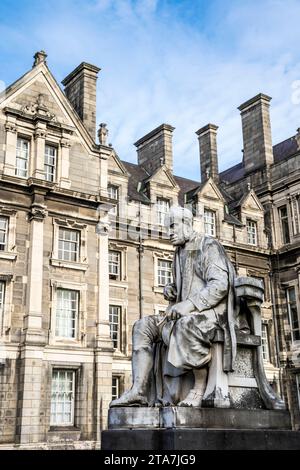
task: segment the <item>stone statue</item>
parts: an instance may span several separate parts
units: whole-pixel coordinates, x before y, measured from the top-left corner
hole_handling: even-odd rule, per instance
[[[99,143],[102,145],[107,145],[107,139],[108,133],[107,124],[103,123],[101,123],[99,127],[98,132]]]
[[[174,283],[165,286],[164,291],[165,298],[170,302],[164,316],[153,315],[142,318],[135,323],[133,330],[133,346],[132,361],[133,383],[132,388],[117,399],[111,402],[110,407],[145,406],[186,406],[199,407],[204,406],[224,408],[233,407],[279,409],[285,409],[284,403],[276,394],[268,382],[264,370],[261,348],[261,305],[263,301],[264,290],[262,281],[248,277],[236,277],[234,268],[221,244],[214,237],[205,236],[193,231],[193,216],[189,210],[179,207],[172,207],[169,216],[170,239],[175,248],[173,267]],[[235,360],[242,364],[242,370],[248,372],[253,379],[244,378],[234,372]],[[235,390],[230,389],[233,380]]]
[[[133,351],[132,358],[133,386],[118,399],[111,402],[110,406],[143,406],[175,404],[179,406],[200,406],[207,382],[207,365],[211,359],[211,343],[217,327],[224,331],[224,343],[223,366],[224,371],[232,371],[236,350],[235,322],[236,308],[234,289],[234,269],[220,243],[212,237],[203,236],[193,231],[193,216],[189,210],[178,207],[170,209],[169,221],[171,242],[176,247],[173,266],[174,283],[166,286],[164,290],[165,297],[170,303],[163,317],[158,315],[144,317],[135,323],[133,331]]]

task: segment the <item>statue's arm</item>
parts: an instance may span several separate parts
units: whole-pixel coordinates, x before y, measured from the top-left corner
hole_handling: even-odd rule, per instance
[[[207,246],[205,247],[205,251],[202,257],[202,272],[204,273],[205,281],[204,287],[198,289],[195,287],[197,283],[194,283],[192,291],[188,298],[196,308],[200,312],[216,306],[225,298],[228,292],[229,283],[228,280],[228,269],[225,257],[219,249],[216,241],[209,241]]]

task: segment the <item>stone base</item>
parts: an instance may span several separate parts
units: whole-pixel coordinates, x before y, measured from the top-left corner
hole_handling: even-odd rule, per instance
[[[142,407],[118,407],[109,409],[108,422],[108,429],[117,429],[174,428],[245,429],[268,429],[291,430],[291,422],[289,412],[284,410],[253,410],[226,408],[205,408],[183,407],[164,407],[160,408]]]
[[[228,429],[195,429],[191,428],[189,429],[115,429],[102,432],[102,438],[101,449],[113,451],[120,450],[134,451],[135,450],[163,450],[167,451],[182,450],[300,450],[300,432],[296,431],[280,430],[246,430],[242,429],[238,430]]]

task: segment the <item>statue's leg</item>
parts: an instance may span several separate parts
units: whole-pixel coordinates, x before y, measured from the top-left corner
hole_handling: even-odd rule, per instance
[[[149,389],[149,382],[153,366],[153,344],[159,340],[159,328],[157,325],[162,318],[158,316],[149,316],[137,321],[134,325],[133,334],[132,372],[133,382],[132,388],[126,392],[119,398],[111,402],[110,406],[147,406],[148,404],[147,393]]]
[[[207,367],[199,369],[194,369],[193,371],[195,379],[194,387],[190,391],[185,399],[179,402],[178,406],[187,406],[200,407],[201,405],[202,399],[205,392],[207,381],[207,374],[208,376]]]

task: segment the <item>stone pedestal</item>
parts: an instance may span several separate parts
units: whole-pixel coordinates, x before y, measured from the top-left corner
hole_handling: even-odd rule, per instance
[[[102,432],[102,438],[101,449],[106,450],[271,450],[280,449],[285,450],[300,449],[300,432],[292,431],[289,411],[282,410],[262,410],[202,408],[180,407],[150,408],[136,407],[110,408],[108,423],[110,429]]]

